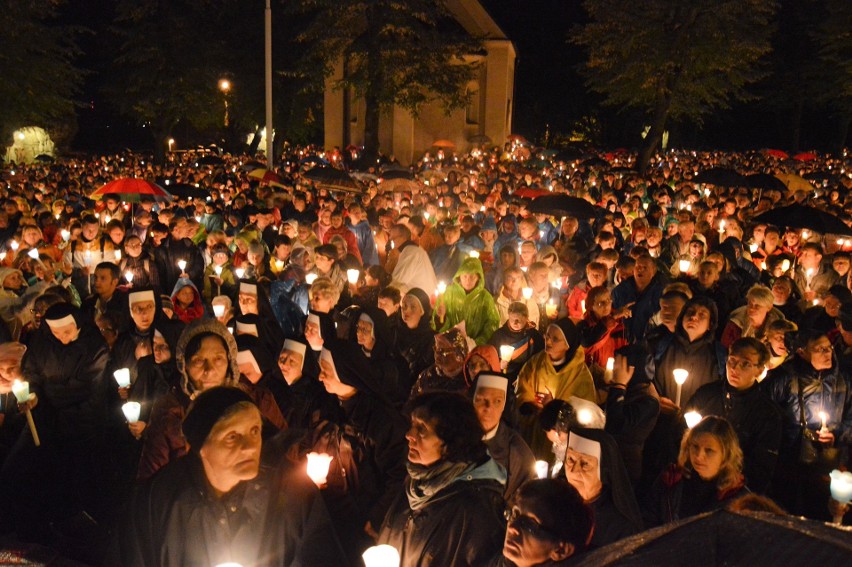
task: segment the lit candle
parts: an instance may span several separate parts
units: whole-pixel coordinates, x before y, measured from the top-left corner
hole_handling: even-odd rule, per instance
[[[62,240],[68,241],[70,237],[70,233],[68,230],[64,229],[63,228],[60,232],[61,236],[64,239]]]
[[[182,273],[184,273],[186,268],[187,262],[184,260],[179,260],[177,263],[178,266]]]
[[[801,234],[802,239],[804,240],[808,240],[810,236],[810,232],[807,230],[803,230]]]
[[[215,273],[217,277],[221,276],[223,270],[222,266],[216,265],[218,266],[214,266],[214,273]]]
[[[236,275],[238,279],[242,279],[245,273],[245,269],[243,268],[236,268],[235,271],[235,275]]]
[[[613,377],[614,365],[614,358],[610,356],[607,360],[604,373],[604,382],[608,384],[612,381]]]
[[[9,247],[11,248],[13,252],[17,252],[18,248],[19,245],[17,240],[13,240],[13,241],[9,243]]]
[[[360,270],[356,269],[350,269],[346,270],[348,282],[353,285],[357,284],[360,276]]]
[[[25,403],[34,398],[35,394],[29,394],[29,382],[15,379],[12,386],[12,391],[18,403]],[[26,409],[25,413],[27,421],[35,446],[40,446],[40,440],[30,409]]]
[[[689,260],[679,260],[679,271],[683,274],[688,274],[691,263]]]
[[[392,546],[386,544],[382,544],[368,548],[362,555],[365,567],[399,567],[400,563],[400,556],[398,551]]]
[[[847,471],[843,472],[834,469],[830,474],[831,481],[830,488],[832,498],[842,504],[848,504],[852,499],[852,472]]]
[[[726,222],[723,218],[721,221],[720,219],[719,228],[718,230],[721,236],[725,231],[725,226]]]
[[[227,327],[228,332],[233,335],[234,331],[233,327]]]
[[[557,314],[557,307],[553,298],[550,298],[545,306],[546,316],[549,318],[554,318]]]
[[[130,386],[130,371],[127,367],[114,371],[114,377],[120,389],[121,388],[126,388]]]
[[[594,415],[590,409],[584,407],[579,409],[576,413],[576,418],[579,425],[584,426],[589,426],[594,419]]]
[[[442,281],[439,281],[437,285],[436,292],[436,296],[442,295],[446,291],[446,287],[447,287],[446,283]]]
[[[581,300],[581,310],[584,315],[586,312],[586,302],[585,300]]]
[[[318,487],[325,485],[327,481],[327,477],[330,465],[334,457],[324,453],[311,452],[307,454],[307,474]]]
[[[275,258],[274,263],[277,271],[279,271],[283,270],[284,266],[284,261]]]
[[[139,421],[140,414],[141,410],[141,403],[133,401],[129,401],[122,405],[122,411],[126,418],[128,423],[135,423]]]
[[[308,285],[312,285],[317,278],[317,274],[311,273],[307,274],[306,274],[305,278],[306,282]]]
[[[478,258],[480,257],[480,253],[477,251],[475,250],[473,250],[469,252],[469,257],[474,258]]]
[[[524,287],[522,290],[522,295],[525,300],[528,301],[532,298],[533,292],[532,288],[528,287]]]
[[[225,305],[219,304],[214,304],[213,307],[214,315],[218,318],[223,316],[225,312]]]
[[[824,411],[819,411],[818,415],[821,421],[821,428],[819,432],[821,434],[828,434],[829,432],[827,425],[828,414]]]
[[[119,250],[115,250],[114,253],[114,258],[116,261],[120,261],[122,257],[122,252]]]
[[[35,260],[39,260],[39,253],[37,249],[33,248],[29,250],[27,254],[31,259]]]
[[[696,425],[703,419],[702,415],[695,411],[689,411],[684,414],[684,419],[689,429],[692,429]]]
[[[789,260],[788,259],[784,259],[781,264],[782,272],[785,273],[790,269],[791,264]]]
[[[134,274],[132,271],[128,270],[124,274],[126,281],[131,284],[134,278]]]
[[[501,345],[499,348],[500,357],[501,361],[508,362],[510,361],[515,351],[515,347],[510,345]]]
[[[549,466],[547,461],[541,460],[535,461],[535,469],[537,478],[542,479],[547,478],[548,470]]]
[[[753,254],[758,250],[759,246],[757,243],[751,243],[749,246],[750,253]]]
[[[681,402],[681,394],[682,386],[686,381],[688,377],[689,373],[687,370],[678,368],[673,370],[673,375],[677,386],[676,395],[675,405],[679,407]]]

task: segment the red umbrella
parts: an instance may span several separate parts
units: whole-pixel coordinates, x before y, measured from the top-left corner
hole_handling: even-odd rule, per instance
[[[449,140],[445,139],[441,139],[433,142],[431,147],[440,148],[453,149],[456,147],[455,143]]]
[[[110,182],[93,192],[89,197],[94,200],[101,200],[105,196],[111,194],[118,195],[123,201],[132,202],[139,202],[142,196],[148,196],[152,197],[156,200],[162,200],[171,201],[174,197],[160,186],[138,178],[120,178]]]
[[[523,145],[528,145],[529,143],[525,137],[521,135],[517,134],[513,134],[509,136],[508,135],[507,141],[512,142]]]
[[[809,152],[804,152],[794,155],[793,158],[794,160],[803,161],[812,161],[818,159],[818,157],[815,153]]]
[[[529,187],[525,187],[515,191],[514,196],[522,198],[528,198],[533,199],[545,195],[551,194],[551,192],[543,189]]]
[[[258,168],[248,173],[248,177],[258,180],[262,183],[284,187],[283,180],[279,175],[264,168]]]
[[[789,159],[789,154],[781,150],[775,149],[767,149],[763,152],[769,156],[781,159]]]

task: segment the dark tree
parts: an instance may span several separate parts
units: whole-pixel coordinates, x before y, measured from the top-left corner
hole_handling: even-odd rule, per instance
[[[839,155],[846,142],[852,120],[852,5],[846,0],[827,0],[824,20],[812,31],[812,37],[818,47],[820,71],[816,81],[818,86],[815,95],[816,99],[823,104],[836,116],[838,127],[837,137],[833,144],[833,150]]]
[[[634,107],[649,113],[650,130],[644,141],[638,168],[643,172],[659,145],[668,119],[682,117],[700,123],[703,116],[717,109],[728,108],[730,100],[747,98],[744,87],[761,77],[760,59],[770,51],[771,20],[777,7],[775,0],[651,0],[640,2],[633,0],[585,0],[584,5],[590,16],[590,22],[576,29],[574,41],[588,49],[589,55],[585,68],[588,86],[606,96],[604,103],[624,108]]]
[[[306,64],[319,66],[327,77],[333,72],[335,65],[342,61],[344,66],[344,77],[334,88],[352,89],[366,101],[365,144],[368,154],[378,151],[379,118],[382,110],[398,105],[416,114],[423,105],[434,100],[439,100],[447,111],[464,107],[468,99],[464,87],[473,76],[474,66],[465,62],[465,56],[480,52],[482,48],[479,42],[469,37],[452,18],[441,0],[301,0],[298,9],[314,17],[299,38],[311,46],[310,53],[305,59]]]
[[[3,146],[11,145],[14,130],[24,126],[37,125],[49,130],[65,126],[75,121],[75,97],[79,92],[83,74],[73,63],[78,51],[74,38],[81,30],[58,24],[55,19],[58,2],[54,0],[0,0],[0,27],[2,35],[2,48],[0,52],[0,136]]]

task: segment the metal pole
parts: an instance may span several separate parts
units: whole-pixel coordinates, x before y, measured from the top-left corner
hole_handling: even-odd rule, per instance
[[[265,17],[265,88],[266,92],[265,96],[266,100],[266,145],[267,169],[273,170],[274,166],[273,141],[273,121],[272,114],[273,110],[272,95],[272,23],[271,0],[266,0]]]

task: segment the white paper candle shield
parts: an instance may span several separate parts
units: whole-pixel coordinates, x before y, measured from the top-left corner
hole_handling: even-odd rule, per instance
[[[684,419],[689,429],[691,429],[697,425],[704,417],[699,413],[694,411],[684,413]]]
[[[130,371],[127,367],[114,371],[114,377],[120,389],[121,388],[125,388],[130,386]]]
[[[141,410],[141,403],[133,401],[129,401],[122,405],[122,411],[127,419],[128,423],[135,423],[139,421],[140,414]]]
[[[128,283],[132,283],[134,276],[133,272],[131,271],[126,271],[124,275],[125,278]]]
[[[515,347],[510,345],[502,345],[499,347],[500,359],[506,362],[510,361],[515,351]]]
[[[838,470],[833,470],[830,474],[831,481],[830,486],[831,495],[833,499],[842,504],[848,504],[852,499],[852,472],[842,472]]]
[[[688,260],[680,260],[679,263],[679,269],[681,273],[688,273],[690,266],[690,261]]]
[[[548,462],[543,460],[539,460],[535,462],[535,469],[537,478],[542,479],[547,478],[548,470]]]
[[[218,318],[223,316],[225,312],[225,306],[221,304],[215,304],[211,307],[213,307],[214,315]]]
[[[180,260],[177,262],[179,269],[182,271],[180,272],[184,272],[187,264],[188,263],[184,260]]]
[[[356,269],[348,269],[346,273],[347,273],[347,278],[349,283],[354,285],[358,282],[360,275],[360,270]]]
[[[368,548],[362,555],[365,567],[399,567],[400,563],[400,556],[397,550],[392,546],[386,544],[382,544]]]
[[[312,285],[317,278],[317,274],[310,273],[305,275],[305,280],[308,285]]]
[[[17,380],[17,379],[13,381],[12,389],[13,393],[18,403],[23,403],[27,401],[29,397],[29,383],[26,381]]]
[[[307,454],[307,474],[316,485],[319,487],[326,484],[329,468],[334,457],[324,453],[318,453],[312,452]]]
[[[236,331],[237,335],[252,335],[259,338],[259,332],[257,326],[253,324],[242,323],[238,321],[236,323]]]

